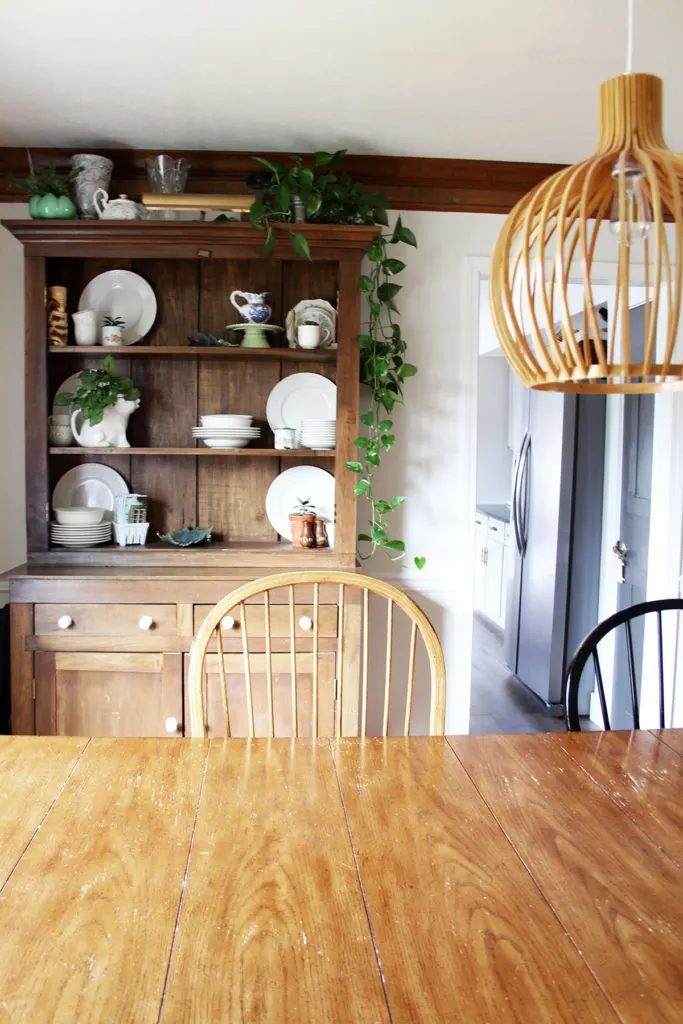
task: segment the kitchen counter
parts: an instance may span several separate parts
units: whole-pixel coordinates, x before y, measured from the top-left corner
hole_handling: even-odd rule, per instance
[[[510,507],[503,504],[477,504],[476,507],[477,512],[498,520],[504,523],[510,523]]]

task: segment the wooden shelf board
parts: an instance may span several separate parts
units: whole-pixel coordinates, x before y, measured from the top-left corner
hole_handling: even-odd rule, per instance
[[[309,551],[293,547],[289,542],[238,543],[217,543],[187,548],[178,548],[155,541],[147,545],[120,547],[114,543],[83,549],[68,549],[55,547],[45,552],[30,554],[28,560],[29,565],[63,565],[99,567],[122,565],[152,566],[157,565],[195,567],[203,566],[248,567],[258,569],[271,567],[309,569],[319,565],[334,568],[355,568],[355,553],[343,553],[328,548]]]
[[[266,448],[198,448],[146,447],[112,448],[68,446],[70,447],[49,447],[49,455],[90,456],[110,457],[149,456],[202,456],[245,457],[304,458],[335,458],[335,450],[314,450],[304,449],[286,450]]]
[[[148,346],[136,345],[116,347],[68,345],[64,346],[50,346],[48,350],[51,355],[78,355],[91,357],[111,355],[117,358],[142,357],[166,358],[170,357],[212,359],[226,359],[265,361],[270,360],[304,362],[336,362],[338,349],[319,349],[312,351],[281,347],[275,347],[267,349],[253,349],[237,347],[225,347],[215,346],[207,347],[183,345],[175,346]]]

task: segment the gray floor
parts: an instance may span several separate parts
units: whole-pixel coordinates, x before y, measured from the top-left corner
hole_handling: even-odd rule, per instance
[[[564,719],[550,716],[540,701],[516,679],[504,663],[502,653],[502,632],[482,618],[475,616],[473,635],[473,653],[470,721],[470,734],[541,732],[565,731]]]

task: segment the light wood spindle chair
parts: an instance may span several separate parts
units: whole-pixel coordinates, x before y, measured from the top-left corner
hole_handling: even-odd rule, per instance
[[[393,652],[395,610],[406,614],[410,627],[408,646],[403,735],[410,734],[418,640],[423,642],[429,668],[429,734],[443,736],[445,720],[445,664],[439,640],[425,613],[403,592],[383,581],[343,571],[281,573],[250,582],[232,591],[208,613],[192,644],[189,669],[189,689],[191,736],[207,736],[207,657],[216,665],[226,736],[233,735],[230,690],[234,693],[235,663],[239,662],[238,684],[246,690],[246,736],[255,737],[255,675],[265,675],[265,704],[267,708],[267,731],[259,731],[257,735],[277,736],[274,694],[274,659],[286,664],[287,708],[288,725],[283,735],[301,735],[303,661],[311,692],[306,694],[310,716],[310,736],[343,736],[343,700],[354,684],[358,686],[359,716],[347,733],[367,736],[370,666],[370,595],[386,600],[386,612],[381,618],[387,632],[382,676],[384,689],[381,719],[381,735],[388,736],[394,659]],[[325,657],[334,664],[334,679],[327,692],[334,716],[327,715],[327,726],[319,727],[321,691],[320,662]],[[353,610],[361,632],[360,650],[356,650],[357,633],[352,637],[346,616]],[[276,699],[281,712],[283,695],[280,687]],[[313,613],[298,619],[303,607]],[[321,588],[325,588],[326,602],[321,605]],[[352,647],[358,656],[349,661],[349,651]],[[320,630],[323,617],[328,628]],[[263,691],[259,698],[263,711]]]

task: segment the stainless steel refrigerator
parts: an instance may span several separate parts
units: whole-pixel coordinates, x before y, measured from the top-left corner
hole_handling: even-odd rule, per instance
[[[527,390],[515,379],[517,416],[515,457],[513,465],[512,535],[512,557],[509,561],[504,652],[506,664],[524,684],[554,710],[561,711],[563,683],[568,662],[583,637],[597,623],[600,567],[605,437],[605,397],[581,396]]]

